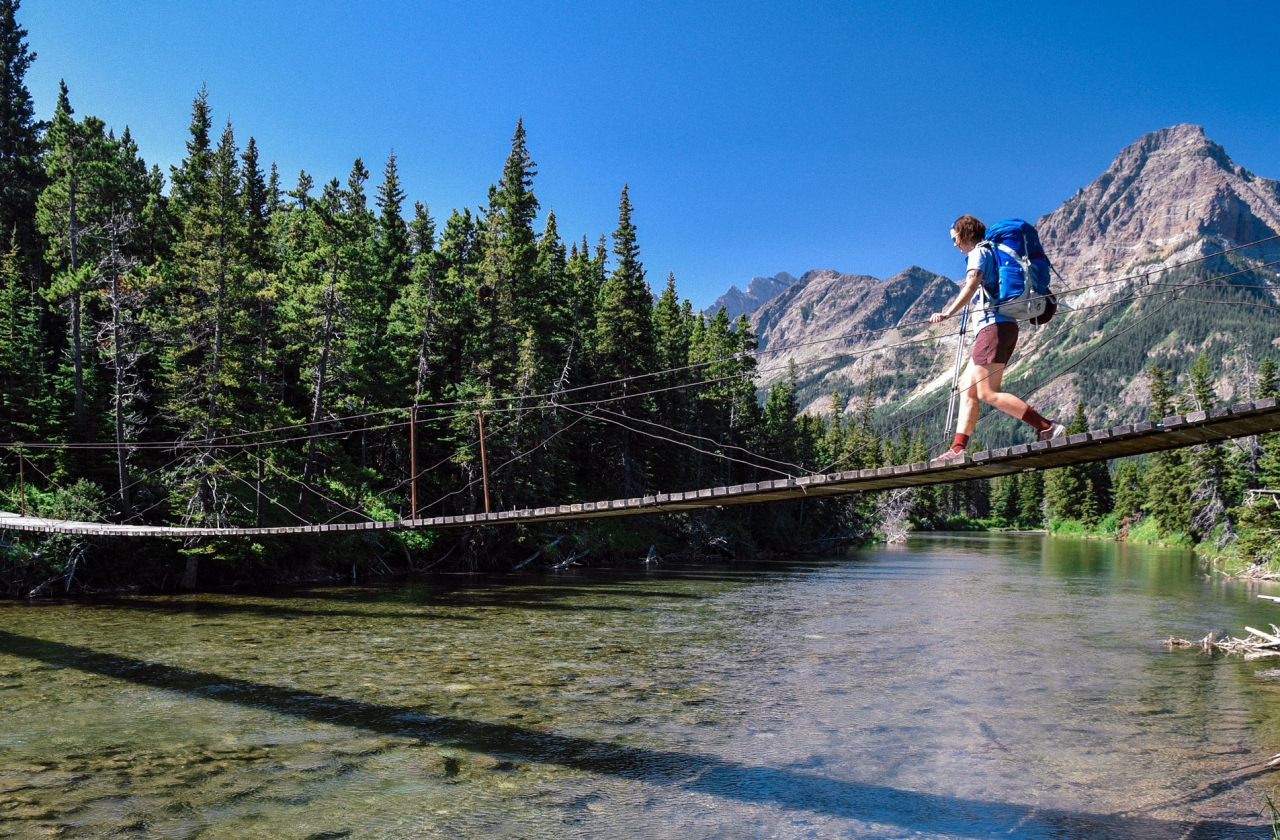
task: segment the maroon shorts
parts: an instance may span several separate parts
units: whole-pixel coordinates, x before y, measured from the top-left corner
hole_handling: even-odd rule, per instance
[[[978,365],[1006,364],[1012,356],[1018,339],[1019,329],[1016,322],[1000,322],[983,327],[977,335],[972,355],[973,362]]]

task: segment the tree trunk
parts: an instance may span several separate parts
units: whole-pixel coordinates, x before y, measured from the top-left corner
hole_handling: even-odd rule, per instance
[[[323,394],[327,379],[327,368],[330,350],[334,299],[337,275],[337,261],[335,260],[330,284],[325,294],[325,317],[321,340],[321,349],[316,368],[313,395],[313,406],[307,451],[301,483],[306,487],[314,473],[315,434],[323,409]],[[299,504],[302,504],[304,497],[300,495]]]
[[[262,527],[263,519],[262,492],[262,486],[264,474],[263,462],[260,452],[255,452],[256,472],[255,515],[255,527]]]
[[[121,339],[119,288],[119,274],[113,270],[112,277],[113,299],[112,307],[115,380],[115,427],[118,473],[120,487],[122,522],[132,518],[127,467],[124,443],[124,435],[123,404],[125,399],[124,388],[124,363]]]
[[[78,289],[73,289],[70,298],[70,325],[72,348],[74,395],[74,412],[77,429],[84,430],[84,397],[81,328],[81,301]],[[76,182],[73,175],[69,187],[69,255],[71,272],[74,278],[77,267],[77,241],[78,237],[76,207]],[[74,169],[74,158],[71,165]]]
[[[179,582],[179,588],[185,590],[194,590],[197,585],[197,576],[199,561],[199,556],[193,551],[188,553],[187,552],[186,563],[183,574]],[[198,541],[198,537],[189,541],[188,549],[193,548]]]

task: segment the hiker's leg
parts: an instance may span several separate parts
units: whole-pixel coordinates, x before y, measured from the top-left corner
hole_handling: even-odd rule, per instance
[[[978,372],[975,382],[977,399],[1006,413],[1020,420],[1028,407],[1024,401],[1014,395],[1001,390],[1003,374],[1006,364],[1001,363],[974,366]]]
[[[975,381],[978,399],[1030,425],[1038,432],[1048,431],[1053,425],[1019,398],[1001,390],[1003,371],[1014,351],[1018,336],[1017,323],[1005,322],[988,326],[980,330],[976,339],[973,360],[979,371]]]
[[[979,414],[978,387],[975,380],[978,375],[978,367],[970,363],[966,368],[962,376],[962,382],[956,429],[958,435],[964,435],[966,445],[975,427]]]
[[[976,385],[978,399],[982,402],[993,406],[1005,413],[1030,425],[1038,432],[1050,429],[1052,424],[1017,396],[1000,390],[1005,365],[1001,364],[978,366],[979,371],[988,371],[987,376],[980,373]]]

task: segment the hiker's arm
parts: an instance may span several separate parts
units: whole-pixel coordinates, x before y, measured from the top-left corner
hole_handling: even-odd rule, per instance
[[[983,274],[980,270],[974,269],[969,271],[958,295],[944,310],[932,314],[929,318],[930,324],[937,324],[949,318],[960,311],[969,303],[976,292],[983,278]]]

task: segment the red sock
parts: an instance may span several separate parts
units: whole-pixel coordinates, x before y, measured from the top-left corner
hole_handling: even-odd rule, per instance
[[[1028,406],[1021,419],[1030,425],[1037,431],[1045,431],[1051,428],[1052,424],[1032,408]]]
[[[970,440],[970,435],[966,434],[957,433],[954,438],[952,449],[952,451],[958,453],[964,451]]]

